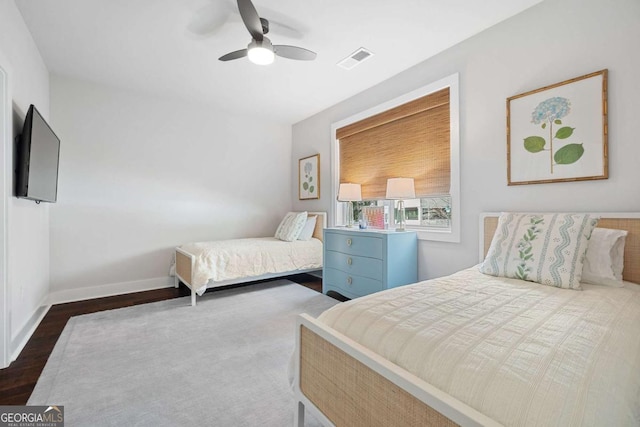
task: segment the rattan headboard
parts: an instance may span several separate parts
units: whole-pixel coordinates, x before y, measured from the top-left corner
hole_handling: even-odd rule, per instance
[[[318,239],[322,241],[323,239],[323,229],[327,227],[327,212],[308,212],[308,216],[317,216],[316,224],[313,233],[313,237]]]
[[[640,284],[640,213],[593,213],[601,217],[597,227],[604,228],[620,229],[628,231],[625,244],[623,279],[630,282]],[[480,232],[481,260],[487,253],[497,226],[499,213],[481,213]]]

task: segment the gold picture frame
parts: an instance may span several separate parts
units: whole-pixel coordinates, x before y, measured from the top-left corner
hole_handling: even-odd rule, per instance
[[[319,153],[314,155],[299,159],[299,174],[298,178],[299,200],[320,199],[320,157]]]
[[[599,71],[507,98],[507,171],[508,185],[518,185],[604,179],[608,179],[607,78],[608,69]]]

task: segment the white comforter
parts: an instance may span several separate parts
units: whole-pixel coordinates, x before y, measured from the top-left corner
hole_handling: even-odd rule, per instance
[[[282,273],[310,269],[322,268],[322,242],[314,237],[308,241],[299,241],[287,242],[271,237],[251,238],[191,243],[179,247],[195,256],[195,264],[192,273],[192,286],[200,296],[206,290],[207,284],[210,280],[215,282],[263,275],[273,273]]]
[[[483,275],[474,267],[447,277],[383,292],[335,306],[321,315],[320,320],[447,393],[503,424],[510,426],[639,426],[640,420],[640,286],[629,284],[624,288],[584,285],[584,291],[567,290],[516,280]]]

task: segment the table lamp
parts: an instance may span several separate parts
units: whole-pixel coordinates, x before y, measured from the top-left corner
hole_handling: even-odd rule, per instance
[[[353,201],[362,201],[361,190],[361,185],[353,183],[341,183],[339,187],[338,200],[339,201],[348,203],[347,208],[347,214],[348,218],[347,223],[347,227],[353,227]]]
[[[391,200],[398,200],[398,208],[400,219],[396,231],[406,231],[404,200],[409,199],[415,199],[414,178],[391,178],[387,180],[386,199]]]

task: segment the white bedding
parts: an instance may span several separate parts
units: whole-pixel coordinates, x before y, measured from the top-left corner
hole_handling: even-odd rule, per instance
[[[473,267],[450,276],[378,293],[335,306],[321,315],[320,320],[382,356],[504,425],[512,426],[636,426],[640,425],[640,286],[629,284],[624,288],[584,285],[583,291],[561,289],[518,280],[486,276]]]
[[[322,242],[314,238],[308,241],[299,241],[287,242],[271,237],[251,238],[192,243],[180,246],[180,248],[194,255],[195,261],[191,284],[200,296],[205,290],[209,281],[222,281],[263,275],[273,273],[282,273],[310,269],[322,268]]]

